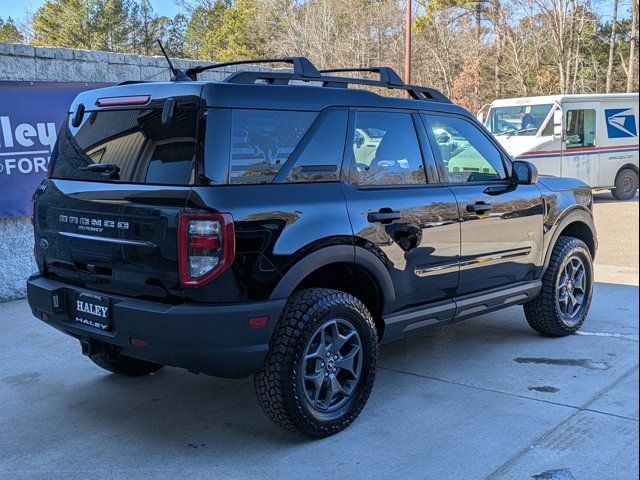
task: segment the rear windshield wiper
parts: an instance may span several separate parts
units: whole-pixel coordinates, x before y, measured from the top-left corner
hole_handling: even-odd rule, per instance
[[[109,163],[95,163],[80,168],[80,170],[95,173],[100,173],[108,175],[112,178],[116,178],[120,171],[120,167],[115,164]]]
[[[116,164],[112,164],[106,163],[105,164],[99,163],[94,163],[96,164],[91,164],[80,168],[80,170],[93,172],[98,173],[110,173],[119,172],[120,168]]]

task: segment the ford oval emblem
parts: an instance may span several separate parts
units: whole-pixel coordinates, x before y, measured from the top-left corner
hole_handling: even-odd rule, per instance
[[[42,249],[46,249],[49,247],[49,243],[45,238],[41,238],[39,241],[39,247]]]

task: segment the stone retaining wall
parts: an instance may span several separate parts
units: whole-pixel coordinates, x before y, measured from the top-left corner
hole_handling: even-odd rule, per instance
[[[118,82],[130,80],[168,81],[171,77],[166,61],[163,56],[145,56],[63,48],[37,47],[20,44],[0,43],[0,80],[25,81],[90,82]],[[32,227],[28,216],[19,218],[0,219],[0,301],[23,298],[26,294],[26,280],[31,273],[37,270],[33,255],[33,244]],[[223,70],[201,74],[199,78],[203,80],[219,80],[228,74],[240,68],[231,67]],[[204,63],[200,61],[178,59],[174,59],[174,66],[182,69]]]

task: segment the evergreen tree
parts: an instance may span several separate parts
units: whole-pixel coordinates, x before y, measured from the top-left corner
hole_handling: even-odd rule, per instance
[[[31,42],[35,45],[55,46],[91,49],[94,45],[93,38],[95,34],[95,17],[92,2],[88,0],[48,0],[34,13],[33,24],[34,37]]]
[[[194,9],[186,29],[185,40],[185,52],[188,56],[216,61],[227,61],[258,56],[262,53],[262,43],[255,27],[256,13],[256,3],[252,0],[216,0],[204,2]]]
[[[0,42],[15,43],[20,43],[24,42],[24,37],[20,32],[15,24],[14,20],[9,16],[5,22],[0,16]]]

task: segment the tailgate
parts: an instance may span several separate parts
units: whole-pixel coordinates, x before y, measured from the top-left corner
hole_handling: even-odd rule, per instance
[[[139,91],[147,92],[150,86],[140,85],[132,87],[119,87],[85,92],[77,98],[61,131],[51,159],[50,176],[37,190],[34,207],[37,262],[45,275],[95,290],[135,297],[171,300],[180,296],[179,270],[177,260],[177,219],[184,208],[195,178],[195,161],[197,148],[197,123],[198,107],[193,95],[173,96],[167,116],[166,99],[152,95],[138,95]],[[102,103],[118,107],[99,108]],[[124,97],[113,96],[122,92],[126,93]]]
[[[64,180],[48,179],[43,185],[44,190],[37,198],[35,226],[37,261],[48,277],[65,280],[90,289],[136,297],[166,298],[180,295],[177,259],[177,218],[183,210],[191,187],[101,184]]]

